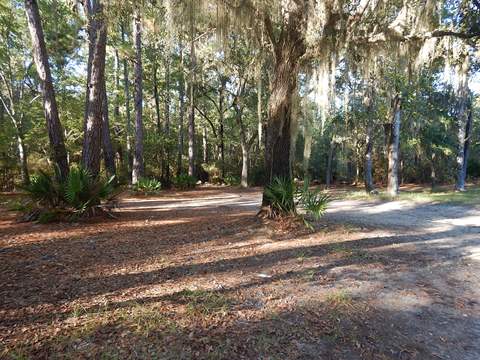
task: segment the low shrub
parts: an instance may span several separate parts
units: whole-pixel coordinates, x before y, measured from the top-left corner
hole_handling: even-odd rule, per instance
[[[40,172],[32,177],[29,185],[22,187],[30,201],[30,205],[25,206],[26,212],[24,220],[29,221],[37,221],[42,223],[65,219],[72,220],[82,216],[89,216],[95,214],[96,210],[101,208],[102,201],[111,200],[114,190],[113,182],[115,177],[113,176],[108,180],[100,178],[93,178],[88,171],[80,167],[72,167],[66,180],[64,181],[59,181],[57,176],[52,176],[44,172]]]
[[[148,195],[157,193],[161,190],[162,186],[161,182],[159,180],[152,178],[142,178],[134,185],[133,186],[133,190],[137,193]]]
[[[232,186],[236,186],[240,185],[241,181],[240,177],[235,175],[227,175],[224,180],[224,183],[227,185]]]
[[[302,187],[297,187],[296,196],[298,200],[299,205],[305,210],[307,216],[314,218],[312,219],[318,220],[325,212],[327,208],[330,198],[328,194],[324,193],[318,189],[312,190],[309,189],[310,181],[307,177],[304,182]]]
[[[186,174],[182,174],[175,177],[173,183],[175,187],[176,188],[182,190],[191,189],[195,187],[197,182],[196,178],[192,176]]]
[[[270,203],[270,213],[267,215],[272,218],[287,216],[301,216],[304,222],[307,227],[312,227],[310,223],[310,218],[317,220],[325,213],[328,204],[330,200],[329,196],[319,190],[309,190],[310,182],[307,177],[302,186],[297,186],[293,180],[286,178],[275,177],[269,186],[265,186],[265,195]],[[305,215],[299,215],[297,211],[298,206],[304,210]]]
[[[266,197],[270,203],[271,212],[270,217],[289,216],[296,214],[295,198],[296,188],[294,183],[291,179],[279,177],[275,177],[271,183],[265,187],[264,192]]]

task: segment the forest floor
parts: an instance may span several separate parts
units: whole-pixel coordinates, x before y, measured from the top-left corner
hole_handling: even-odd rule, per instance
[[[259,189],[210,188],[183,192],[165,192],[155,197],[123,197],[116,212],[118,219],[100,219],[74,224],[49,224],[15,223],[15,213],[0,209],[0,358],[65,359],[414,359],[480,359],[480,205],[461,205],[404,200],[392,201],[347,198],[333,201],[327,213],[312,232],[289,222],[266,222],[255,217],[260,199]]]

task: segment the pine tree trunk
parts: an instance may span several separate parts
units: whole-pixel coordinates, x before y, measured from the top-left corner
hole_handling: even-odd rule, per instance
[[[468,54],[464,54],[462,63],[460,64],[458,74],[459,78],[459,82],[457,94],[457,109],[456,113],[458,130],[457,137],[458,141],[457,150],[457,179],[455,189],[458,191],[465,191],[465,188],[467,160],[465,155],[468,154],[468,140],[467,133],[470,129],[469,120],[469,106],[468,73],[470,66],[469,58]]]
[[[258,133],[258,146],[260,150],[262,143],[263,120],[262,117],[262,68],[261,63],[260,61],[257,70],[257,111]]]
[[[65,180],[68,175],[68,165],[67,154],[64,142],[64,137],[62,128],[59,117],[48,57],[37,1],[35,0],[25,0],[25,6],[30,34],[32,41],[34,59],[41,84],[41,91],[43,96],[44,110],[51,149],[52,149],[52,160],[58,168],[60,178]]]
[[[106,89],[106,85],[104,82],[103,88],[102,111],[102,137],[103,153],[105,168],[109,176],[113,176],[116,174],[115,153],[114,154],[110,133],[109,116],[108,105],[108,101]]]
[[[164,138],[165,150],[165,162],[163,168],[163,173],[164,183],[166,187],[170,187],[170,149],[169,145],[170,133],[170,74],[170,53],[166,54],[165,65],[165,120]]]
[[[364,172],[364,180],[365,190],[368,194],[375,192],[375,189],[373,181],[373,140],[372,136],[373,128],[373,121],[372,117],[374,104],[374,83],[373,77],[369,80],[364,99],[364,103],[367,117],[367,122],[365,144]],[[357,172],[358,175],[358,169]]]
[[[15,130],[15,134],[17,142],[17,150],[19,159],[21,180],[23,185],[28,185],[30,182],[28,167],[27,152],[25,146],[24,139],[24,135],[23,114],[17,115],[15,104],[19,103],[22,97],[23,96],[19,95],[15,101],[12,95],[13,92],[11,88],[7,90],[9,105],[7,105],[3,98],[0,95],[0,99],[3,106],[0,106],[0,126],[3,120],[4,111],[8,114],[12,121]],[[23,89],[19,92],[23,94]],[[7,85],[6,81],[4,85]]]
[[[249,156],[248,145],[247,145],[245,140],[241,140],[242,158],[242,162],[241,183],[241,187],[246,188],[248,187],[248,174]]]
[[[330,143],[329,151],[327,160],[326,175],[326,188],[330,188],[332,181],[332,173],[333,161],[335,153],[336,143],[335,136],[334,134]]]
[[[158,88],[157,77],[157,68],[158,70],[156,59],[153,62],[153,67],[152,71],[153,79],[153,88],[155,107],[156,125],[157,135],[159,139],[162,138],[162,130],[160,108],[160,101]],[[162,179],[162,183],[164,183],[165,158],[165,145],[163,144],[158,150],[158,156],[157,160],[161,165],[162,174],[161,175]]]
[[[140,11],[137,6],[134,15],[134,37],[135,59],[134,71],[135,73],[135,92],[134,96],[135,106],[135,150],[133,159],[132,178],[132,184],[136,184],[144,175],[143,150],[143,143],[144,139],[143,132],[143,85],[142,78],[143,74],[142,57],[142,21]]]
[[[28,167],[27,154],[24,142],[24,138],[23,133],[19,132],[17,134],[17,146],[20,164],[21,176],[21,180],[23,185],[28,185],[30,182]]]
[[[309,167],[311,154],[312,140],[312,125],[309,119],[305,119],[304,130],[304,140],[303,163],[303,173],[304,179],[309,177]]]
[[[242,117],[243,115],[243,107],[239,103],[239,98],[240,94],[238,94],[234,105],[236,122],[240,130],[240,142],[242,153],[242,160],[241,183],[241,187],[246,188],[248,187],[248,175],[249,153],[249,146],[247,138],[247,131],[245,128]]]
[[[103,7],[99,0],[92,12],[95,19],[95,27],[90,30],[95,32],[95,42],[91,50],[93,50],[90,79],[87,92],[88,94],[87,116],[84,127],[84,136],[82,154],[82,164],[90,173],[94,178],[99,175],[100,170],[103,118],[102,120],[103,106],[103,101],[105,89],[105,64],[106,52],[107,30],[103,17]]]
[[[221,176],[223,180],[226,174],[225,173],[225,154],[224,131],[224,102],[225,94],[226,78],[222,75],[220,80],[219,101],[219,148],[221,168]]]
[[[118,49],[114,49],[114,71],[115,93],[114,114],[114,127],[118,126],[118,122],[120,117],[120,98],[119,94],[120,90],[120,76],[119,72],[120,62],[119,56]]]
[[[372,193],[375,189],[373,182],[373,176],[372,172],[373,166],[373,158],[372,154],[373,150],[372,129],[371,121],[369,118],[366,131],[367,132],[366,136],[366,140],[364,174],[365,191],[368,193]]]
[[[183,158],[184,126],[185,102],[185,87],[184,70],[184,66],[183,47],[180,43],[180,70],[179,87],[178,85],[179,93],[179,125],[178,136],[177,159],[177,176],[181,175],[183,171],[182,156]]]
[[[469,155],[470,141],[472,129],[472,112],[471,103],[470,101],[468,112],[466,128],[466,136],[464,148],[463,174],[464,182],[465,183],[467,177],[468,159]]]
[[[17,148],[20,165],[20,169],[21,181],[23,185],[28,185],[30,182],[28,167],[27,153],[24,141],[23,121],[22,120],[23,116],[21,115],[18,120],[14,117],[16,116],[15,112],[11,107],[10,114],[12,118],[15,130],[16,130]]]
[[[432,192],[435,188],[436,184],[436,179],[435,160],[435,154],[432,150],[430,165],[431,171],[430,178],[431,182],[431,186]]]
[[[195,33],[194,22],[193,9],[190,20],[191,24],[190,38],[191,36],[190,49],[190,56],[191,58],[189,80],[189,112],[188,135],[188,175],[195,176],[195,73],[196,61],[194,37]]]
[[[124,91],[125,103],[126,125],[126,155],[125,157],[127,164],[126,168],[128,173],[129,181],[131,181],[132,171],[132,165],[133,161],[131,147],[131,124],[130,101],[129,76],[128,66],[128,62],[126,58],[124,58],[123,63],[123,75]],[[122,43],[126,43],[126,33],[122,25],[121,30]]]
[[[401,116],[401,109],[402,99],[399,93],[392,99],[391,114],[392,120],[390,126],[390,130],[388,146],[388,180],[387,191],[389,195],[394,196],[398,195],[399,189],[399,178],[398,174],[399,170],[399,152],[400,138]]]
[[[160,113],[160,101],[158,89],[157,78],[157,65],[155,60],[154,59],[153,70],[152,74],[153,76],[153,89],[155,105],[156,124],[157,130],[157,135],[160,136],[162,135],[161,114]]]
[[[208,144],[207,133],[207,129],[205,125],[203,128],[202,134],[203,152],[203,163],[208,163]]]

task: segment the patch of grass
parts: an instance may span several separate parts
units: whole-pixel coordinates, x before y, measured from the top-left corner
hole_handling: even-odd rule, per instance
[[[303,261],[310,256],[310,252],[306,250],[300,250],[296,253],[296,257],[299,261]]]
[[[327,295],[325,301],[327,304],[335,308],[342,307],[346,307],[352,305],[352,299],[351,295],[347,292],[343,290],[337,290]]]
[[[131,322],[135,333],[148,337],[152,332],[162,330],[174,331],[175,327],[173,323],[162,313],[160,309],[154,306],[148,306],[140,304],[134,306],[128,310],[128,316],[127,321]]]
[[[232,301],[223,294],[216,292],[201,290],[184,290],[177,295],[186,303],[187,310],[190,314],[207,316],[217,314],[225,314],[232,305]]]
[[[6,355],[4,356],[8,355],[9,356],[8,359],[15,360],[28,360],[29,358],[29,356],[21,350],[19,349],[17,349],[11,352],[7,352],[9,351],[8,349],[1,353],[0,354],[0,358],[5,358],[2,356]]]
[[[353,254],[353,253],[352,249],[348,248],[345,246],[341,244],[334,244],[332,245],[331,246],[331,251],[334,253],[340,253],[340,254],[349,256]]]
[[[104,304],[89,308],[81,304],[75,304],[72,310],[67,317],[77,319],[83,317],[87,319],[98,318],[105,315],[112,310],[109,307],[108,303],[104,303]]]
[[[312,281],[314,280],[317,273],[318,272],[314,269],[310,269],[310,270],[305,271],[303,275],[304,275],[304,278],[308,281]]]
[[[428,190],[420,191],[401,191],[398,196],[394,197],[390,196],[384,191],[380,191],[378,195],[374,195],[368,194],[364,191],[351,191],[340,195],[340,198],[344,199],[359,200],[379,200],[384,201],[403,200],[417,202],[432,202],[445,203],[469,205],[480,205],[480,187],[472,187],[463,192],[447,191],[443,190],[435,191]]]

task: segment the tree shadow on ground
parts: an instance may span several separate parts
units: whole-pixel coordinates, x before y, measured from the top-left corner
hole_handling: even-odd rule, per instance
[[[316,234],[267,232],[251,211],[233,205],[220,211],[211,203],[196,209],[164,210],[138,210],[94,233],[70,235],[65,233],[54,239],[20,243],[2,250],[0,319],[0,335],[14,329],[6,338],[9,345],[22,326],[38,328],[55,325],[62,329],[63,339],[43,340],[33,347],[42,356],[54,358],[64,350],[75,355],[85,352],[95,357],[108,356],[124,358],[315,358],[350,359],[363,358],[428,359],[432,358],[479,359],[480,351],[474,338],[480,336],[478,309],[470,288],[479,282],[457,283],[456,277],[463,267],[472,248],[480,245],[478,228],[451,224],[435,232],[393,232],[386,234],[363,230],[353,237],[329,227]],[[189,315],[183,290],[200,285],[204,291],[232,299],[225,316],[220,310],[208,316]],[[155,310],[147,313],[151,317],[158,313],[163,316],[146,330],[142,324],[148,324],[147,315],[131,323],[132,311],[138,307]],[[340,290],[348,292],[350,300],[339,309],[325,299]],[[439,211],[437,215],[417,222],[427,225],[436,220],[445,220],[445,214]],[[82,315],[77,316],[71,305],[80,302]],[[398,209],[383,215],[402,216]],[[471,260],[471,270],[478,269],[478,261]],[[278,297],[270,307],[270,293]],[[151,288],[157,289],[160,294],[148,293]],[[398,303],[396,297],[409,300]],[[344,212],[345,219],[352,215]]]

